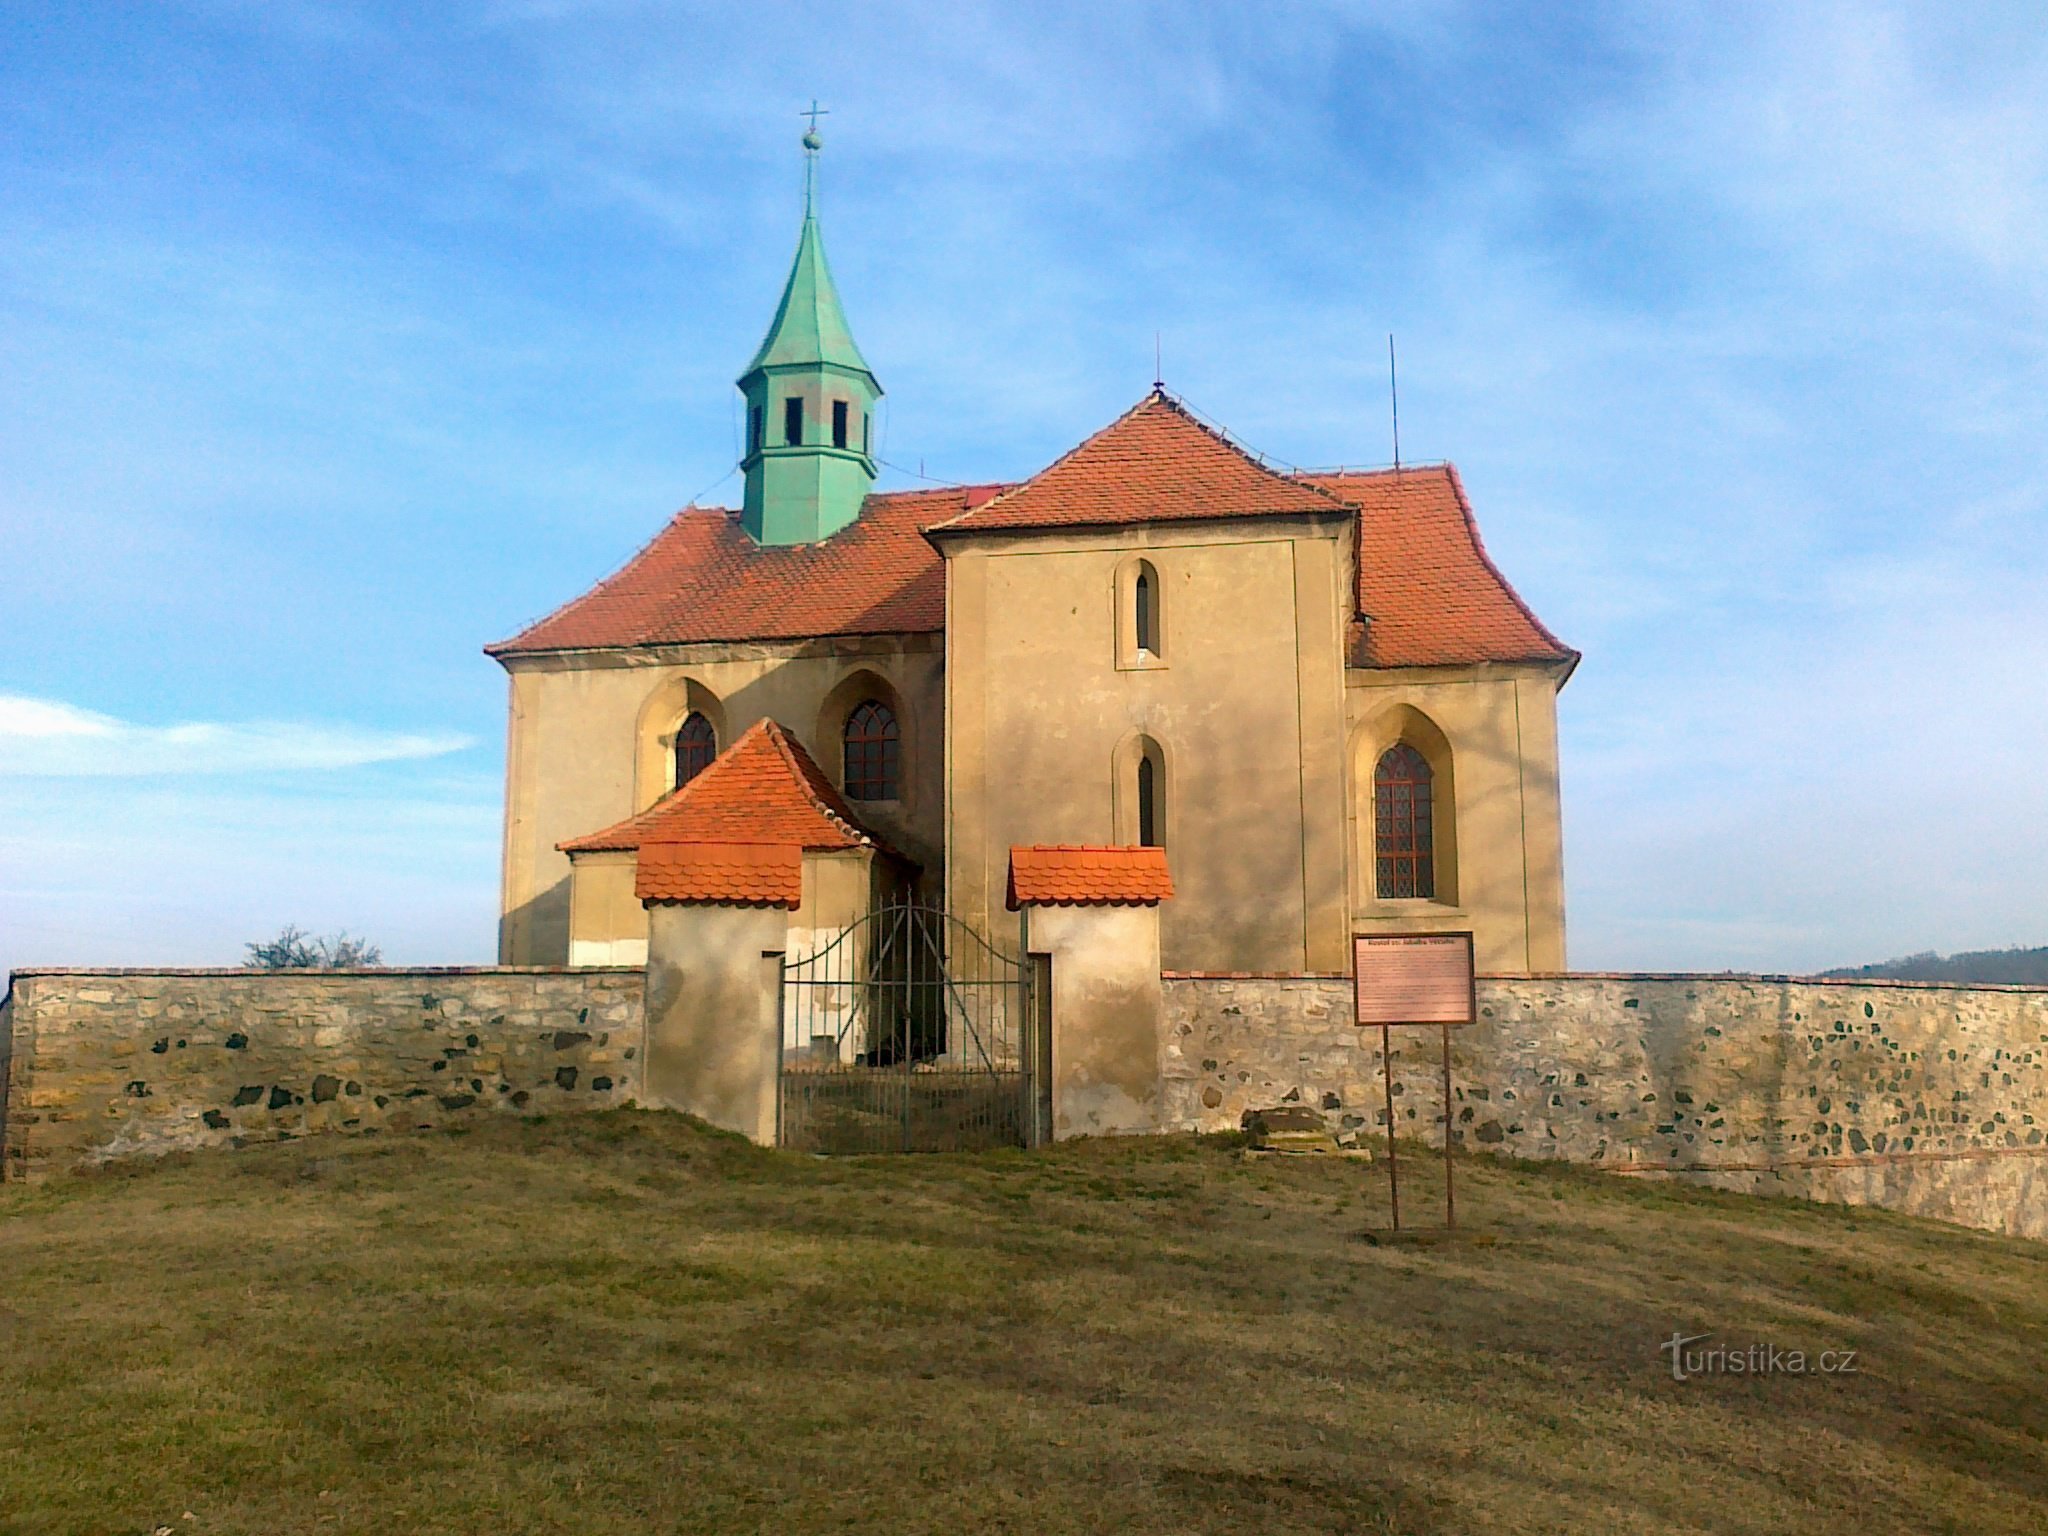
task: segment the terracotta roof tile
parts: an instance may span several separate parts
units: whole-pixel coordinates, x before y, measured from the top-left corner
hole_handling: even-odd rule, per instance
[[[764,845],[820,850],[883,846],[859,824],[850,808],[806,751],[776,721],[765,719],[752,726],[695,778],[640,814],[599,831],[557,844],[561,851],[572,853],[626,850],[657,844]]]
[[[642,901],[800,907],[802,891],[802,848],[792,845],[705,843],[646,844],[638,852],[634,894]]]
[[[721,641],[804,639],[842,635],[939,632],[944,622],[944,574],[939,556],[921,534],[928,525],[959,514],[992,494],[992,486],[870,495],[855,523],[815,545],[758,546],[740,525],[738,512],[712,508],[685,508],[618,572],[513,637],[485,648],[493,657],[560,650]]]
[[[1155,391],[1130,411],[1031,478],[931,528],[933,536],[995,530],[1121,525],[1241,516],[1324,514],[1342,511],[1344,505],[1315,486],[1269,469],[1162,391]]]
[[[1460,479],[1451,465],[1411,469],[1302,475],[1301,479],[1357,506],[1359,521],[1356,602],[1366,624],[1353,649],[1352,664],[1367,667],[1431,666],[1490,661],[1535,660],[1576,662],[1578,654],[1551,633],[1517,594],[1486,553]]]
[[[1012,911],[1024,905],[1154,905],[1174,894],[1164,849],[1155,847],[1099,847],[1072,845],[1023,845],[1011,847],[1007,905]]]
[[[929,539],[1009,529],[1109,526],[1193,519],[1353,512],[1359,530],[1352,664],[1367,667],[1436,666],[1488,661],[1576,661],[1578,655],[1544,627],[1488,558],[1456,471],[1448,465],[1371,472],[1282,474],[1267,468],[1158,391],[1106,428],[1024,483],[871,495],[856,523],[816,545],[756,546],[732,511],[691,508],[679,513],[619,572],[513,638],[486,648],[493,655],[650,645],[940,632],[946,615],[942,560]]]

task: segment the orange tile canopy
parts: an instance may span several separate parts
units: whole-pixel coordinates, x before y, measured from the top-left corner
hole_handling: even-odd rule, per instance
[[[1026,905],[1154,905],[1174,894],[1163,847],[1103,847],[1072,845],[1021,845],[1011,847],[1007,905],[1012,911]]]
[[[944,570],[934,541],[986,534],[1218,518],[1334,515],[1355,518],[1357,555],[1351,665],[1376,668],[1445,666],[1487,661],[1575,662],[1578,655],[1544,627],[1488,558],[1456,470],[1446,465],[1362,472],[1285,474],[1266,467],[1157,390],[1124,415],[1025,483],[870,495],[856,523],[818,544],[757,546],[728,510],[686,508],[616,574],[507,641],[486,648],[494,656],[669,644],[943,632],[945,617]]]
[[[635,896],[642,901],[798,908],[801,904],[803,848],[793,845],[707,843],[649,844],[640,847],[635,874]]]
[[[864,828],[810,755],[773,719],[765,719],[752,726],[695,778],[640,814],[593,833],[557,844],[561,852],[576,853],[645,849],[654,845],[760,845],[819,851],[884,846]]]

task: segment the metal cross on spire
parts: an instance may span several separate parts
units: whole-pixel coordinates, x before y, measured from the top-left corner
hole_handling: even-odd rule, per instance
[[[814,97],[810,107],[798,115],[808,119],[808,127],[801,140],[806,155],[805,196],[805,209],[807,218],[813,214],[815,197],[815,162],[823,143],[817,128],[817,118],[829,114],[829,109],[821,108]]]

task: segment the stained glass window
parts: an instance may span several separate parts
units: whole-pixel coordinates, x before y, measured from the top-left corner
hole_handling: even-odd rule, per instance
[[[1433,834],[1432,771],[1418,750],[1404,742],[1391,747],[1379,760],[1375,774],[1375,844],[1377,895],[1382,899],[1433,898],[1435,894]]]

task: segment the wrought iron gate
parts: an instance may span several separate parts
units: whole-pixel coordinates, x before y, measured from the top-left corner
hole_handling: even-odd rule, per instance
[[[943,909],[917,905],[879,907],[811,953],[790,955],[782,972],[778,1139],[782,1146],[818,1152],[944,1151],[1029,1144],[1039,1139],[1040,1057],[1050,1058],[1033,1005],[1032,972],[1021,953],[1012,954]]]

